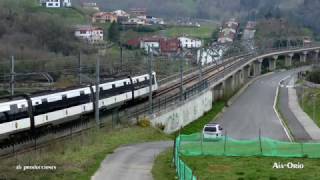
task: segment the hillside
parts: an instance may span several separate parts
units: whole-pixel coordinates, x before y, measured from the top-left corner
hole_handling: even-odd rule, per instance
[[[76,24],[86,24],[88,17],[78,9],[71,8],[51,9],[43,8],[38,5],[38,1],[22,0],[17,1],[7,0],[0,0],[0,59],[8,56],[20,54],[23,50],[25,58],[32,58],[44,56],[45,57],[48,52],[60,53],[67,55],[74,53],[80,48],[81,44],[72,34],[72,27]]]

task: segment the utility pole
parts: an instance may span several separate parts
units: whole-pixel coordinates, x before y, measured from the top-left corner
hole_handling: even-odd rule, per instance
[[[96,90],[95,103],[95,117],[97,128],[100,128],[100,123],[99,106],[100,89],[99,87],[100,81],[100,58],[98,54],[96,61],[96,82],[95,86]]]
[[[180,58],[180,99],[182,102],[183,98],[183,58],[182,57],[178,57]]]
[[[123,61],[123,48],[121,44],[120,45],[120,71],[122,71]]]
[[[153,54],[153,50],[152,52],[150,46],[148,46],[148,62],[149,78],[149,114],[152,114],[153,110],[152,103],[153,102],[152,95],[152,66]]]
[[[81,52],[79,52],[78,57],[78,71],[79,85],[83,84],[82,83],[81,75],[82,71],[82,67],[81,56]]]
[[[14,56],[12,56],[11,59],[11,75],[10,88],[10,92],[12,97],[14,94],[14,89],[15,83],[14,85],[15,81],[15,70],[14,68],[15,64],[14,60]]]
[[[314,95],[313,98],[313,120],[316,121],[316,97],[318,96]]]
[[[203,51],[204,53],[203,49],[200,49],[199,62],[198,61],[199,65],[199,82],[203,81],[202,80],[202,65]]]

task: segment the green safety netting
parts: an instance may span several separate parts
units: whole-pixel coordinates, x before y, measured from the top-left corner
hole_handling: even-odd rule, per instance
[[[181,155],[186,156],[199,156],[203,155],[210,156],[241,156],[245,157],[252,156],[259,156],[282,157],[295,157],[316,158],[320,158],[320,143],[303,143],[289,142],[274,140],[269,138],[261,137],[256,139],[250,140],[236,140],[232,138],[228,137],[223,137],[219,139],[211,140],[204,140],[201,133],[196,133],[189,135],[181,135],[176,138],[175,145],[175,163],[178,176],[180,180],[197,180],[192,171],[180,158]]]
[[[263,137],[251,140],[236,140],[229,137],[223,137],[219,139],[213,140],[204,140],[200,133],[190,135],[180,135],[176,140],[176,146],[179,154],[186,156],[197,156],[201,155],[218,156],[262,156],[285,157],[299,157],[316,158],[320,158],[320,143],[304,143],[288,142],[275,140],[268,138]]]

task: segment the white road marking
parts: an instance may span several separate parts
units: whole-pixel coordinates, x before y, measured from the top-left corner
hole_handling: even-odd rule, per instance
[[[279,94],[279,87],[281,86],[282,82],[291,77],[290,75],[286,76],[285,78],[281,79],[277,87],[276,94],[274,99],[274,103],[273,108],[278,118],[278,119],[280,122],[287,136],[291,143],[292,141],[293,143],[293,138],[291,136],[288,129],[281,118],[277,110],[276,109],[276,105]]]

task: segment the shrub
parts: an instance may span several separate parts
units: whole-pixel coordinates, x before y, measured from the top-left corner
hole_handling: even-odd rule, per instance
[[[146,117],[141,117],[143,118],[139,118],[138,123],[139,126],[144,128],[149,127],[150,127],[151,124],[149,119]]]

